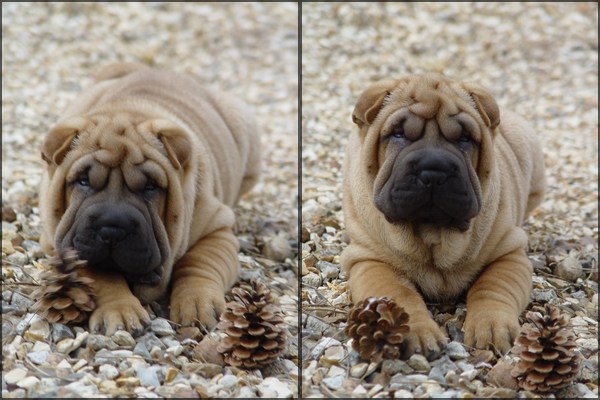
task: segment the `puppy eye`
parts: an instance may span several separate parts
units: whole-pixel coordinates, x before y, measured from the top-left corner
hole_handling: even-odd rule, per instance
[[[406,138],[403,126],[399,125],[401,126],[396,126],[391,133],[390,136],[396,138],[402,139]]]
[[[90,185],[89,177],[86,175],[81,175],[83,176],[78,177],[76,181],[76,184],[83,187],[89,187]]]
[[[462,143],[467,143],[471,142],[472,139],[471,138],[467,133],[463,132],[461,136],[459,137],[458,141]]]
[[[146,192],[150,192],[154,191],[158,189],[158,187],[155,181],[150,179],[146,182],[146,183],[143,190]]]

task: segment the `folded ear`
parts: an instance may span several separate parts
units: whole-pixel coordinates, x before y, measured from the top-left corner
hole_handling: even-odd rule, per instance
[[[73,141],[79,133],[87,128],[92,122],[84,117],[73,117],[66,120],[59,122],[46,136],[42,146],[41,153],[42,159],[49,164],[55,163],[54,164],[59,165],[64,159]]]
[[[389,79],[376,82],[363,91],[359,97],[355,106],[352,116],[353,122],[361,128],[365,125],[370,125],[376,117],[382,106],[385,98],[398,83],[400,81]]]
[[[485,124],[492,130],[498,126],[500,122],[500,113],[498,105],[492,95],[483,87],[472,83],[464,84],[464,88],[469,94],[475,103],[477,109]]]
[[[155,135],[163,143],[169,159],[176,169],[181,169],[189,162],[191,155],[191,144],[187,135],[184,130],[174,123],[168,120],[160,119],[155,119],[144,122],[140,125],[140,129],[149,131]]]

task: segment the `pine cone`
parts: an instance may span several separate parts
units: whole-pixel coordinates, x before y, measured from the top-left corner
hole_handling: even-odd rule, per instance
[[[33,306],[34,310],[51,322],[58,322],[68,324],[79,324],[87,320],[91,311],[95,308],[95,296],[89,284],[93,282],[90,278],[78,276],[77,269],[86,265],[86,261],[79,259],[77,253],[74,249],[65,249],[59,251],[49,262],[51,269],[41,273],[42,286],[33,293],[34,298],[40,299]]]
[[[253,281],[249,284],[244,284],[232,289],[234,300],[226,304],[226,311],[222,314],[217,328],[225,331],[227,335],[221,342],[217,349],[223,356],[226,363],[236,367],[240,366],[249,368],[263,366],[272,362],[282,353],[287,342],[288,332],[284,325],[281,310],[274,302],[275,298],[263,283]]]
[[[401,352],[400,346],[409,330],[408,321],[410,316],[392,300],[385,297],[369,297],[360,304],[355,306],[349,313],[345,333],[353,339],[352,346],[359,354],[361,358],[375,362],[379,362],[382,358],[395,359],[399,358]]]
[[[527,312],[526,317],[530,323],[525,323],[511,352],[521,359],[513,368],[511,372],[512,376],[516,378],[520,387],[529,391],[544,393],[557,390],[564,387],[574,380],[579,372],[581,363],[581,354],[576,351],[575,335],[568,325],[568,317],[560,313],[559,308],[547,304],[538,312]]]

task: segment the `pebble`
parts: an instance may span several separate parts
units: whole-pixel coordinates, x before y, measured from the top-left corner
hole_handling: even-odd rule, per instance
[[[309,273],[303,276],[302,277],[302,284],[305,285],[314,287],[318,287],[320,286],[322,281],[321,276],[315,273],[311,272],[309,272]]]
[[[175,332],[167,320],[159,317],[151,321],[150,325],[150,329],[155,333],[160,336],[166,336],[175,335]]]
[[[17,386],[27,390],[31,390],[34,386],[38,385],[40,381],[37,377],[33,376],[28,376],[18,382],[17,381]]]
[[[556,298],[557,296],[555,290],[551,289],[544,290],[542,289],[533,289],[532,292],[532,300],[536,302],[543,302],[541,303],[548,302]]]
[[[290,398],[293,396],[293,392],[282,382],[278,379],[274,377],[268,377],[256,386],[262,398]]]
[[[133,354],[138,355],[142,357],[147,359],[151,359],[152,358],[145,344],[141,342],[138,342],[135,346],[133,352]]]
[[[125,347],[132,347],[136,346],[136,342],[133,337],[129,332],[122,330],[117,330],[111,337],[111,338],[117,345]]]
[[[413,394],[409,391],[408,390],[400,389],[401,390],[396,390],[394,393],[394,398],[405,398],[403,399],[412,398],[410,399],[414,398]]]
[[[263,248],[262,253],[265,257],[274,261],[281,262],[285,261],[287,258],[291,257],[292,251],[288,236],[283,232],[279,232],[278,234],[265,239],[265,244]]]
[[[425,356],[418,354],[413,354],[406,363],[415,370],[417,371],[424,372],[428,372],[431,368],[431,367]]]
[[[69,338],[74,339],[75,336],[71,329],[66,325],[61,323],[52,323],[52,341],[56,344],[62,340]]]
[[[101,365],[99,368],[99,372],[100,374],[108,379],[112,380],[119,376],[119,370],[115,367],[111,365],[105,364],[106,365]]]
[[[351,367],[350,371],[349,373],[351,377],[356,378],[362,378],[367,370],[369,364],[365,363],[360,363]],[[385,360],[384,363],[385,365],[385,362],[390,360]],[[382,364],[382,368],[383,370],[383,366]]]
[[[390,376],[394,375],[402,371],[403,368],[406,364],[406,362],[401,360],[391,359],[386,359],[382,361],[381,371],[384,373]]]
[[[157,368],[163,368],[159,366],[152,366],[150,367],[140,367],[136,368],[136,374],[138,379],[141,385],[145,386],[156,387],[160,387],[160,382],[157,373]]]
[[[92,350],[96,351],[104,349],[113,350],[118,348],[118,345],[112,340],[110,338],[103,335],[95,334],[90,334],[87,339],[87,347]]]
[[[224,387],[225,388],[229,388],[235,386],[238,382],[238,378],[234,375],[226,375],[219,379],[218,384]]]
[[[26,330],[23,335],[25,339],[33,342],[36,341],[47,341],[50,336],[50,328],[49,323],[37,315],[33,314],[27,314],[24,318],[24,320],[27,320],[29,324],[29,329]],[[18,325],[17,327],[17,333],[19,330]],[[27,317],[33,315],[33,317]]]
[[[345,349],[341,346],[331,346],[325,350],[320,360],[321,363],[329,365],[339,363],[345,356]]]
[[[24,311],[29,309],[34,303],[34,301],[26,297],[20,293],[18,292],[14,292],[12,296],[11,304],[18,307],[19,310],[23,310]]]
[[[322,380],[322,381],[329,389],[334,390],[338,390],[342,385],[344,381],[345,377],[342,375],[337,375],[339,376],[327,377]]]
[[[563,279],[567,281],[574,282],[583,275],[583,269],[579,261],[575,258],[571,256],[567,256],[566,258],[559,262],[556,266],[554,270],[554,274]]]
[[[9,371],[4,374],[3,379],[6,383],[6,384],[13,385],[15,384],[26,377],[28,371],[26,369],[20,368],[16,368]]]
[[[445,350],[446,353],[451,359],[456,360],[468,358],[469,356],[468,352],[465,350],[462,344],[458,342],[453,341],[449,343],[448,343]]]
[[[222,372],[223,367],[219,365],[208,363],[201,363],[197,368],[197,372],[203,376],[210,379],[211,378]]]
[[[47,359],[50,352],[49,350],[45,350],[41,351],[34,351],[27,353],[27,358],[34,363],[38,365],[45,363]]]
[[[341,342],[336,339],[327,337],[323,337],[317,342],[311,351],[310,356],[310,357],[314,359],[318,359],[322,352],[326,349],[333,346],[341,346]]]

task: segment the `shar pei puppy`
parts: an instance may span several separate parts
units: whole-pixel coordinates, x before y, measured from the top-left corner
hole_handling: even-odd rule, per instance
[[[42,222],[41,243],[46,251],[71,247],[89,264],[81,273],[93,279],[97,306],[89,320],[90,330],[110,334],[121,328],[138,334],[150,320],[142,304],[170,296],[170,319],[182,325],[214,326],[224,307],[224,294],[238,277],[238,242],[232,231],[235,220],[231,206],[255,184],[259,174],[259,131],[253,115],[244,104],[235,97],[201,86],[193,77],[134,64],[119,63],[107,66],[97,74],[95,82],[81,94],[46,136],[42,148],[42,156],[46,163],[40,194],[40,211]]]
[[[532,266],[526,254],[527,236],[521,226],[528,215],[541,201],[545,186],[543,154],[532,130],[523,119],[507,111],[501,111],[490,93],[478,85],[451,81],[442,75],[427,74],[377,82],[367,88],[358,99],[352,117],[358,129],[349,140],[344,167],[344,193],[343,206],[346,226],[351,242],[342,255],[341,263],[348,272],[351,295],[355,303],[373,295],[393,299],[410,314],[410,332],[403,343],[405,356],[417,353],[436,355],[448,339],[430,315],[424,301],[447,302],[466,294],[467,314],[463,328],[467,345],[479,348],[493,347],[502,352],[509,350],[519,330],[518,316],[528,303],[531,289]]]

